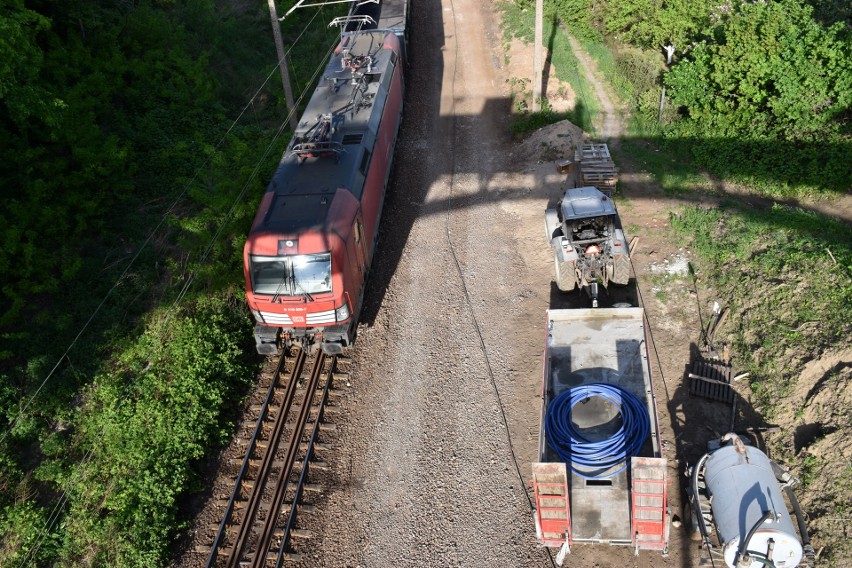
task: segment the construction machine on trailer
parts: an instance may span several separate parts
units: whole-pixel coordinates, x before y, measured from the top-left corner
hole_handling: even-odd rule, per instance
[[[609,284],[624,285],[629,283],[631,269],[627,242],[614,203],[609,195],[592,186],[567,189],[555,208],[548,208],[545,213],[545,224],[546,234],[554,253],[556,284],[559,289],[566,292],[589,286],[595,308],[597,304],[597,283],[602,284],[606,288]]]

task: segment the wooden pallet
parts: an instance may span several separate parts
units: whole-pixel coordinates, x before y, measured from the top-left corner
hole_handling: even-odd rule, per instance
[[[586,162],[607,160],[611,161],[611,156],[607,144],[582,144],[575,150],[575,161],[580,162]]]
[[[583,144],[575,150],[575,162],[579,163],[580,179],[583,185],[592,185],[599,188],[614,189],[617,182],[618,172],[613,161],[607,144]]]

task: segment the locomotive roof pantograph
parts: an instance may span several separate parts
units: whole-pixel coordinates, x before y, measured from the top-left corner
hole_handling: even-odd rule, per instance
[[[293,138],[282,158],[267,191],[273,194],[266,207],[261,206],[262,218],[258,218],[254,230],[285,230],[293,232],[322,225],[338,188],[344,188],[360,199],[394,70],[399,61],[393,46],[397,39],[382,32],[362,33],[346,35],[329,62],[321,79],[303,114]]]
[[[281,19],[285,18],[298,8],[320,6],[335,3],[351,2],[353,5],[349,13],[346,17],[335,18],[330,25],[345,25],[344,32],[351,32],[369,30],[391,32],[401,36],[406,30],[408,11],[408,0],[336,0],[306,4],[304,0],[298,0],[285,14]]]

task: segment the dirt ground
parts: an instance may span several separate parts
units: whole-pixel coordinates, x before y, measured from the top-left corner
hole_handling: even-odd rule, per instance
[[[552,281],[553,261],[543,230],[543,210],[554,203],[574,179],[556,171],[555,161],[573,156],[573,150],[587,135],[567,122],[546,127],[521,142],[512,139],[508,127],[514,102],[511,97],[511,78],[531,77],[532,49],[516,41],[503,53],[496,5],[486,0],[419,0],[412,4],[412,29],[405,114],[357,343],[352,353],[349,381],[326,416],[337,428],[321,441],[333,447],[317,456],[331,468],[313,475],[323,491],[307,498],[316,510],[300,515],[300,523],[313,537],[295,543],[305,566],[377,567],[420,566],[552,566],[554,554],[536,544],[531,502],[531,463],[537,459],[543,347],[547,308],[588,306],[584,296],[560,294]],[[704,453],[706,439],[727,431],[732,417],[729,405],[690,398],[682,380],[715,299],[685,272],[692,251],[672,244],[667,236],[669,212],[681,204],[666,198],[634,163],[620,163],[622,188],[615,198],[628,238],[639,237],[632,256],[638,284],[638,297],[646,309],[653,337],[652,362],[664,456],[668,458],[670,507],[677,520],[683,520],[680,486],[685,464]],[[575,545],[565,565],[588,567],[697,567],[700,547],[684,527],[673,527],[668,556],[601,545]],[[624,123],[586,56],[579,54],[604,108],[598,139],[616,145]],[[570,87],[557,83],[552,72],[548,88],[554,108],[574,104]],[[736,425],[754,420],[743,394]],[[189,552],[178,564],[196,565]]]
[[[550,566],[552,555],[536,543],[530,501],[530,465],[537,457],[545,309],[585,304],[583,296],[564,297],[552,282],[552,259],[543,232],[543,211],[574,181],[556,172],[555,160],[571,156],[584,134],[568,122],[548,127],[521,143],[511,139],[507,127],[512,107],[508,78],[524,76],[505,67],[494,4],[477,0],[415,2],[407,110],[386,205],[382,234],[352,368],[351,387],[336,412],[335,455],[322,457],[334,467],[321,481],[325,489],[307,523],[315,532],[306,566]],[[625,227],[637,227],[642,235],[637,255],[637,271],[686,253],[659,241],[667,221],[666,203],[659,197],[638,190],[622,202]],[[644,552],[637,558],[627,548],[581,545],[573,547],[569,566],[692,566],[693,542],[675,529],[668,557]],[[686,291],[683,310],[669,304],[660,341],[664,376],[680,377],[689,354],[690,338],[697,337],[696,302]],[[660,421],[670,464],[671,506],[679,517],[679,472],[666,385],[659,380]],[[532,59],[528,49],[515,43],[508,64]],[[620,134],[618,117],[614,111],[603,128],[611,137]]]

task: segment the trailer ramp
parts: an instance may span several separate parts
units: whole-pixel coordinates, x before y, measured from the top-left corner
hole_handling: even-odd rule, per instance
[[[566,467],[564,463],[533,463],[533,487],[535,496],[536,512],[536,529],[538,538],[547,546],[558,547],[562,546],[566,541],[571,542],[571,526]]]

